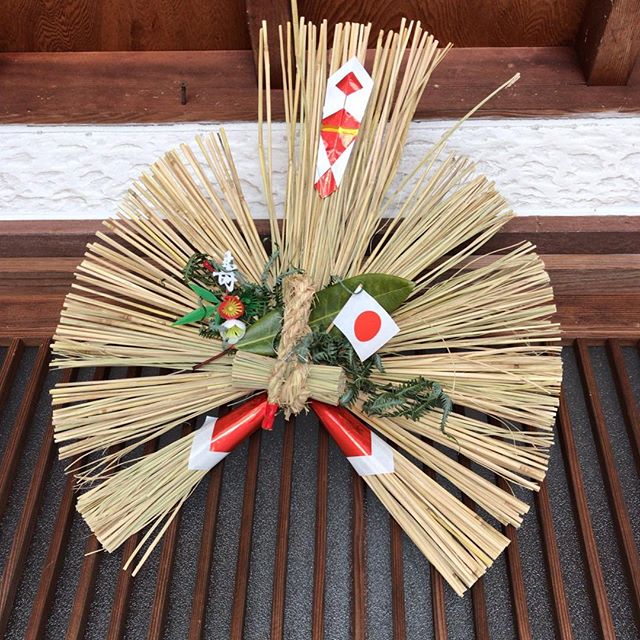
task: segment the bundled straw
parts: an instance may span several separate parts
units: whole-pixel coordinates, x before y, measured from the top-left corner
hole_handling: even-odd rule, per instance
[[[52,391],[54,438],[57,443],[65,443],[60,448],[60,458],[80,457],[112,447],[111,452],[103,454],[100,458],[81,466],[83,480],[92,479],[92,475],[107,471],[138,446],[154,439],[187,421],[245,395],[244,391],[229,387],[230,366],[216,364],[218,371],[182,374],[178,376],[151,376],[135,380],[127,379],[80,382],[57,385]]]
[[[189,434],[159,450],[146,456],[143,460],[121,470],[107,481],[80,495],[77,506],[78,510],[102,545],[108,551],[114,551],[133,534],[148,526],[149,528],[125,564],[126,570],[155,532],[156,536],[149,545],[135,567],[133,573],[135,575],[158,543],[184,503],[207,472],[188,469],[189,455],[194,435]]]
[[[395,469],[393,473],[362,476],[365,482],[424,555],[438,570],[458,595],[462,595],[491,565],[509,543],[509,539],[488,524],[473,511],[449,494],[444,488],[401,455],[395,452],[394,457]]]
[[[250,353],[239,352],[235,355],[232,370],[232,383],[235,388],[242,389],[267,389],[271,378],[271,373],[276,361],[272,358]],[[346,380],[344,372],[340,367],[321,365],[310,365],[306,383],[311,397],[336,406],[344,393]]]
[[[359,474],[429,561],[434,564],[459,595],[482,575],[508,543],[508,539],[493,528],[440,485],[380,439],[343,407],[336,408],[313,401],[312,406],[324,426]],[[454,479],[461,479],[462,473],[448,474]],[[491,493],[485,485],[484,494]],[[446,467],[440,459],[439,466]]]
[[[513,215],[503,197],[469,160],[444,153],[447,142],[460,125],[496,93],[511,86],[519,76],[509,79],[441,137],[403,179],[396,176],[412,117],[433,72],[448,51],[416,23],[402,22],[399,29],[370,39],[370,25],[340,23],[330,35],[325,21],[319,27],[299,18],[294,4],[292,23],[279,27],[287,158],[286,191],[281,207],[275,197],[270,66],[266,23],[259,36],[258,155],[274,256],[268,256],[248,207],[224,130],[197,138],[194,148],[184,145],[166,154],[132,185],[118,213],[89,246],[65,302],[53,344],[56,367],[145,366],[171,370],[176,375],[60,385],[53,390],[55,434],[63,457],[81,457],[81,480],[103,480],[79,499],[79,509],[108,550],[115,549],[131,533],[150,525],[142,546],[153,532],[160,536],[205,472],[187,468],[192,434],[126,467],[126,453],[196,416],[250,392],[276,386],[271,374],[274,360],[241,352],[221,355],[224,346],[194,325],[172,326],[176,319],[199,307],[202,301],[183,278],[183,268],[199,252],[218,262],[230,250],[245,280],[255,283],[275,284],[287,271],[301,270],[311,291],[321,291],[331,280],[375,272],[414,280],[412,296],[393,315],[401,331],[379,351],[385,371],[374,371],[370,381],[379,385],[402,383],[419,376],[439,383],[456,404],[490,416],[490,421],[453,412],[441,430],[441,413],[435,409],[417,418],[365,415],[360,397],[352,410],[374,429],[458,488],[501,523],[519,525],[528,506],[430,445],[447,447],[511,482],[536,491],[546,472],[561,378],[558,325],[550,319],[555,310],[548,276],[529,242],[507,248],[501,253],[477,257],[483,246]],[[458,593],[473,583],[505,546],[507,540],[438,484],[395,451],[395,473],[367,478],[368,485]],[[320,199],[313,185],[327,77],[354,56],[367,64],[374,86],[346,172],[336,193]],[[345,384],[344,373],[332,367],[309,365],[306,383],[312,397],[335,405]]]

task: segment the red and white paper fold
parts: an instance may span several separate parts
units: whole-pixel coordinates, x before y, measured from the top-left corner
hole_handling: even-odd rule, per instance
[[[223,459],[238,445],[261,426],[264,418],[267,405],[267,397],[265,393],[246,402],[219,418],[208,416],[201,427],[195,432],[189,458],[188,467],[191,470],[209,471]]]
[[[361,288],[352,295],[333,320],[333,324],[342,332],[352,345],[359,358],[363,361],[370,357],[399,332],[399,328],[393,319],[374,297]]]
[[[322,118],[315,179],[315,187],[322,199],[329,196],[337,189],[344,175],[353,147],[353,143],[358,134],[373,87],[373,80],[356,57],[348,61],[328,79]]]
[[[357,473],[361,476],[386,474],[394,472],[394,451],[388,444],[373,432],[348,410],[343,407],[329,405],[320,401],[312,400],[311,405],[325,427]]]

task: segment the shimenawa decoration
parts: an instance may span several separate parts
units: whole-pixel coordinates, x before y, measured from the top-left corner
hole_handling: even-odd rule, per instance
[[[133,184],[117,215],[88,247],[62,311],[53,346],[56,367],[148,367],[162,370],[161,375],[60,384],[53,390],[55,436],[62,458],[73,459],[79,486],[92,485],[78,499],[78,509],[105,549],[112,552],[134,533],[147,529],[130,560],[138,571],[205,473],[259,427],[270,429],[278,411],[288,418],[313,409],[354,468],[417,546],[459,595],[472,585],[508,544],[508,539],[483,517],[518,527],[529,505],[489,479],[479,468],[534,491],[545,476],[560,385],[559,328],[549,319],[554,311],[552,291],[542,263],[528,242],[480,257],[477,252],[512,216],[503,198],[469,160],[443,153],[456,123],[404,178],[397,172],[412,116],[432,73],[448,51],[416,24],[402,22],[398,32],[380,33],[365,64],[371,26],[351,23],[337,25],[330,41],[326,23],[317,26],[298,18],[279,28],[288,166],[284,202],[276,203],[273,182],[270,64],[266,23],[260,33],[258,152],[270,233],[261,239],[248,206],[224,130],[196,139],[196,150],[184,144],[164,156]],[[208,415],[200,428],[151,453],[140,455],[140,446],[223,405],[232,406],[223,416]],[[447,486],[467,495],[481,511],[470,510]],[[515,83],[516,75],[475,108],[464,120],[498,92]],[[405,453],[438,475],[430,475],[405,457]]]

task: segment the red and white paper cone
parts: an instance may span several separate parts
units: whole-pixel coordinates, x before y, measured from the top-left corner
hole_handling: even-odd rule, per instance
[[[311,405],[322,423],[358,474],[361,476],[386,474],[394,472],[394,449],[372,431],[348,410],[343,407],[330,405],[313,399]]]
[[[262,394],[252,399],[247,401],[223,416],[218,418],[209,416],[205,419],[204,423],[194,434],[188,465],[190,470],[197,470],[208,471],[216,465],[244,440],[255,431],[262,426],[268,403],[266,394]]]

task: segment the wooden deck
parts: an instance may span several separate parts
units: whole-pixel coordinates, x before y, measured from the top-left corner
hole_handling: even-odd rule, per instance
[[[517,218],[487,247],[493,250],[527,238],[537,244],[554,284],[565,340],[565,383],[548,477],[539,493],[522,495],[532,506],[521,529],[505,528],[512,545],[463,600],[453,594],[376,501],[311,416],[278,425],[272,433],[258,433],[210,474],[187,504],[142,572],[135,579],[120,567],[140,539],[136,535],[116,554],[93,553],[98,544],[75,511],[75,484],[55,455],[47,390],[57,381],[71,379],[77,373],[49,371],[49,338],[85,245],[97,227],[97,222],[2,223],[0,233],[0,637],[17,638],[272,638],[276,640],[457,638],[502,639],[636,638],[640,632],[640,584],[637,547],[640,536],[640,434],[640,220],[636,218]],[[83,370],[81,379],[149,375],[152,370]],[[148,444],[147,452],[166,442]]]

